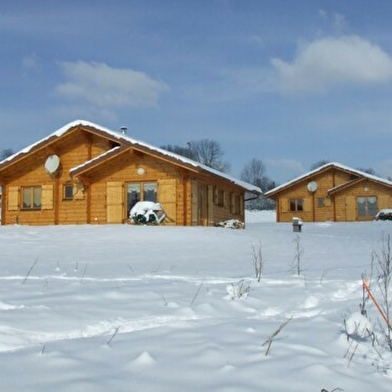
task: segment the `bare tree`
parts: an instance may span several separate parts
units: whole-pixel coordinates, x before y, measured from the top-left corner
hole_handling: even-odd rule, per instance
[[[217,141],[208,139],[200,139],[202,140],[188,142],[186,147],[175,145],[170,145],[162,146],[162,148],[175,153],[194,160],[200,163],[217,170],[223,172],[227,172],[230,170],[230,166],[228,162],[223,161],[223,157],[224,153],[220,145]]]
[[[368,174],[380,177],[380,175],[372,168],[359,168],[361,167],[357,168],[357,170],[361,171]]]
[[[209,139],[203,139],[198,141],[192,141],[188,143],[189,149],[193,152],[195,160],[207,166],[222,172],[228,172],[230,168],[230,165],[222,160],[224,153],[220,145],[217,141]]]
[[[325,165],[331,162],[332,161],[323,159],[321,160],[320,160],[311,165],[310,169],[311,171],[319,168],[320,167]]]
[[[0,151],[0,161],[5,159],[14,154],[13,150],[9,148],[5,149],[4,149]]]
[[[186,147],[175,145],[168,144],[170,145],[161,146],[161,148],[174,153],[190,159],[196,160],[196,158],[194,152],[191,150],[189,145]]]
[[[261,188],[263,184],[263,179],[265,176],[266,171],[266,167],[264,163],[260,160],[254,158],[245,166],[240,175],[241,179],[247,182],[260,187]]]
[[[266,174],[266,166],[261,160],[253,158],[244,168],[240,174],[240,178],[244,181],[261,188],[263,192],[273,189],[276,185]],[[260,209],[274,209],[275,205],[274,201],[268,199],[263,196],[258,197],[260,198],[252,198],[246,202],[246,208],[251,210]]]

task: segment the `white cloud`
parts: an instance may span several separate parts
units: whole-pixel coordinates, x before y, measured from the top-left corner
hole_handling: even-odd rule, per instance
[[[287,94],[301,92],[309,93],[322,92],[335,85],[345,83],[363,84],[389,82],[392,78],[392,58],[378,46],[357,36],[345,36],[338,38],[322,38],[306,44],[300,45],[295,59],[291,62],[286,62],[278,58],[271,59],[272,64],[279,76],[279,88],[281,92]]]
[[[136,107],[148,107],[156,105],[161,94],[169,88],[163,82],[155,80],[143,72],[127,69],[113,68],[104,63],[89,63],[81,61],[74,63],[68,62],[64,62],[60,64],[67,81],[57,86],[56,90],[59,95],[75,101],[83,101],[98,107],[105,108]]]

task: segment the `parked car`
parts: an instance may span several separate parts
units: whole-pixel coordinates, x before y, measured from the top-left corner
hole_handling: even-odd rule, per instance
[[[381,220],[383,221],[388,220],[392,220],[392,209],[383,209],[379,211],[375,217],[376,220]]]

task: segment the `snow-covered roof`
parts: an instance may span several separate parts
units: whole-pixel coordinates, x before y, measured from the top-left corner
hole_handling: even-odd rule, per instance
[[[168,157],[175,161],[180,162],[186,165],[205,171],[229,181],[241,187],[247,191],[258,194],[262,194],[262,190],[256,186],[235,178],[224,173],[214,169],[190,159],[149,144],[132,138],[127,135],[110,129],[86,120],[76,120],[65,125],[46,137],[23,149],[0,162],[0,166],[21,156],[28,153],[36,147],[43,144],[47,141],[60,137],[67,133],[72,128],[79,126],[83,126],[93,128],[100,132],[104,133],[111,138],[117,139],[119,143],[123,142],[135,146],[139,146],[146,149]],[[78,166],[77,168],[92,162],[92,160]],[[101,156],[97,158],[103,158]],[[76,168],[71,169],[75,170]]]
[[[335,162],[330,162],[302,175],[287,182],[263,194],[267,197],[280,191],[303,180],[314,176],[332,167],[358,176],[358,177],[365,178],[381,183],[388,186],[392,186],[392,182],[374,175],[369,174],[365,172],[355,169],[349,167]],[[330,191],[334,190],[336,187],[329,190]]]

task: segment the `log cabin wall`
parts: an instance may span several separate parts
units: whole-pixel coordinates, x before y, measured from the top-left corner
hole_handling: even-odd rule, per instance
[[[62,224],[81,224],[87,222],[87,200],[82,189],[75,189],[76,193],[74,198],[66,199],[64,192],[66,184],[73,185],[73,180],[69,174],[69,170],[94,156],[101,154],[110,148],[109,142],[101,140],[93,136],[87,138],[85,134],[75,131],[65,137],[33,154],[26,156],[21,164],[17,165],[12,174],[13,179],[8,182],[4,188],[7,193],[14,195],[7,199],[7,206],[3,214],[4,218],[4,224],[12,224],[16,223],[23,224],[45,225]],[[24,188],[42,187],[42,198],[43,204],[41,209],[34,209],[24,208],[22,202]],[[44,165],[47,158],[55,153],[60,159],[60,166],[56,175],[50,175],[46,170]]]
[[[376,213],[381,209],[392,208],[392,184],[385,180],[367,177],[366,173],[361,173],[337,166],[331,165],[330,167],[303,178],[296,182],[289,183],[272,196],[276,201],[278,222],[291,222],[295,216],[306,222],[312,222],[335,221],[339,222],[373,220]],[[310,192],[308,185],[314,181],[317,185],[316,190]]]
[[[207,176],[200,176],[198,177],[193,177],[191,183],[191,199],[187,201],[187,205],[191,204],[190,212],[192,225],[212,226],[224,220],[235,219],[245,222],[244,199],[244,192],[240,187],[217,180],[212,180]]]
[[[131,146],[127,149],[117,150],[115,154],[84,168],[84,163],[122,145],[115,137],[108,139],[90,129],[75,127],[60,137],[53,137],[40,143],[37,147],[3,169],[1,176],[3,195],[2,224],[52,225],[57,224],[93,224],[122,223],[127,221],[129,210],[127,195],[128,184],[156,183],[157,201],[161,203],[167,214],[166,225],[213,225],[222,220],[237,219],[244,221],[244,199],[245,189],[216,175],[207,173],[197,168],[193,169],[174,164],[168,159],[139,151]],[[49,156],[56,154],[60,160],[59,168],[55,173],[49,174],[44,165]],[[70,170],[81,166],[80,174],[71,177]],[[35,205],[35,192],[39,193],[40,204]],[[30,192],[30,206],[23,201]]]
[[[183,201],[184,197],[183,190],[183,173],[174,166],[164,162],[156,158],[140,153],[131,151],[125,153],[118,157],[111,160],[109,164],[102,165],[93,170],[89,171],[87,175],[81,177],[82,182],[89,183],[88,191],[91,202],[90,215],[89,219],[90,223],[120,223],[126,221],[128,217],[129,209],[127,201],[127,184],[135,184],[156,183],[157,187],[157,202],[161,202],[162,197],[166,198],[162,203],[165,210],[168,214],[166,224],[183,224]],[[171,188],[171,194],[167,195],[170,190],[168,186],[169,181]]]
[[[328,195],[328,191],[334,187],[345,183],[350,180],[350,175],[343,172],[333,170],[329,170],[305,179],[281,192],[277,205],[278,211],[277,210],[278,221],[283,222],[291,222],[294,217],[298,217],[304,221],[335,221],[335,209],[334,200]],[[317,190],[311,193],[308,188],[308,184],[313,181],[317,183]],[[300,209],[299,204],[302,199],[302,210]]]
[[[334,196],[336,208],[336,221],[342,222],[347,221],[360,221],[373,220],[374,216],[369,213],[369,207],[373,209],[377,212],[381,209],[388,209],[392,208],[392,194],[391,189],[372,181],[363,181],[351,187],[349,191],[341,192],[338,193]],[[358,200],[360,197],[365,203],[364,215],[358,210]],[[373,207],[368,201],[370,200],[376,204]]]

